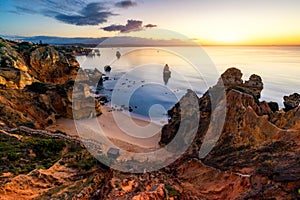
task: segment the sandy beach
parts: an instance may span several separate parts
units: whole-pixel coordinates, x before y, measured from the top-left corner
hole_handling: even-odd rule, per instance
[[[109,141],[119,148],[131,152],[148,152],[153,150],[159,148],[158,143],[161,133],[161,126],[151,123],[151,130],[158,131],[155,133],[151,133],[151,137],[146,137],[146,135],[142,138],[138,136],[134,136],[138,133],[127,132],[131,129],[133,124],[127,122],[131,119],[137,128],[144,128],[150,125],[150,122],[139,119],[132,118],[120,111],[113,111],[110,107],[106,106],[102,106],[102,114],[96,119],[85,119],[77,121],[75,126],[74,120],[70,119],[63,118],[57,120],[57,124],[48,127],[47,129],[52,131],[59,130],[71,136],[80,137],[97,141],[98,142],[103,143],[105,139],[109,139]],[[78,129],[78,122],[80,123],[80,127]],[[105,146],[102,150],[106,150]],[[144,133],[139,133],[142,135]]]

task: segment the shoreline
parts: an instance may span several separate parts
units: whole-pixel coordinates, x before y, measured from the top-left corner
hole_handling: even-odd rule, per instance
[[[108,105],[102,105],[102,113],[97,119],[98,124],[93,124],[91,119],[87,119],[79,120],[80,124],[84,124],[86,126],[80,128],[80,135],[78,132],[74,120],[65,118],[58,119],[56,124],[48,127],[45,129],[52,131],[58,130],[66,133],[67,135],[75,137],[83,137],[86,139],[91,139],[103,143],[103,135],[107,139],[111,141],[116,147],[132,152],[148,152],[151,150],[159,148],[158,143],[160,139],[162,126],[141,119],[133,118],[120,111],[113,111]],[[151,124],[155,129],[152,130],[160,130],[155,133],[150,135],[152,136],[143,138],[139,137],[134,137],[132,133],[128,133],[128,130],[132,128],[131,125],[133,124],[128,124],[126,120],[130,120],[139,128],[145,128]],[[115,117],[119,120],[118,125],[117,123]],[[103,130],[99,130],[99,125],[100,127]],[[107,148],[103,148],[104,151]],[[121,125],[122,128],[118,127]]]

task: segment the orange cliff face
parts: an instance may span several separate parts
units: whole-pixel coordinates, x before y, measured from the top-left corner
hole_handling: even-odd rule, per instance
[[[75,80],[79,66],[78,62],[76,61],[74,57],[55,50],[55,48],[50,46],[45,46],[47,47],[42,47],[38,48],[31,52],[29,64],[32,68],[32,74],[36,75],[40,81],[48,83],[62,84],[69,80]]]
[[[6,86],[10,88],[23,89],[25,86],[37,81],[45,83],[62,84],[71,79],[75,80],[77,72],[79,69],[79,65],[73,56],[58,51],[52,46],[44,46],[32,44],[33,43],[23,42],[20,43],[16,42],[8,41],[1,39],[2,44],[0,57],[1,59],[1,65],[0,78],[2,86]]]
[[[37,45],[33,43],[8,41],[1,39],[0,70],[0,106],[1,108],[0,125],[14,127],[22,125],[32,127],[44,127],[54,123],[58,117],[64,117],[73,118],[72,105],[73,85],[80,67],[74,56],[58,50],[52,46]],[[89,86],[87,85],[89,78],[86,74],[82,73],[78,84],[82,84],[84,88]],[[77,107],[75,117],[82,118],[88,117],[85,111],[81,112],[83,108],[82,103],[80,108]],[[101,107],[98,101],[93,101],[93,111],[96,107],[95,116],[101,114]],[[78,91],[77,95],[85,91]],[[87,98],[93,98],[85,96],[84,102]]]
[[[201,159],[202,163],[225,172],[232,172],[236,174],[243,174],[251,179],[244,185],[244,189],[235,192],[235,198],[241,199],[250,198],[295,198],[300,184],[300,165],[299,161],[300,153],[300,132],[299,101],[294,99],[296,95],[289,97],[295,102],[299,102],[292,109],[286,112],[283,110],[277,110],[274,102],[270,103],[266,102],[259,102],[260,93],[263,87],[262,79],[257,75],[252,75],[249,81],[243,82],[241,70],[231,68],[222,74],[220,80],[223,80],[226,92],[225,96],[226,100],[226,115],[224,124],[220,137],[215,138],[215,132],[211,132],[209,126],[213,115],[219,115],[217,105],[214,110],[211,106],[211,98],[218,89],[220,82],[206,93],[199,100],[199,126],[197,134],[192,144],[186,152],[173,165],[173,169],[181,166],[184,161],[190,158],[199,159],[199,151],[205,136],[216,142],[215,146],[207,156]],[[163,127],[160,144],[168,144],[174,137],[178,129],[176,124],[180,123],[181,115],[181,111],[180,104],[176,104],[169,112],[171,119],[168,124]],[[220,196],[211,199],[231,199],[230,193],[223,193],[219,191],[216,184],[215,190],[220,192]],[[189,190],[206,180],[207,177],[190,183]],[[202,192],[193,191],[200,196],[198,197],[209,198],[214,197]],[[214,179],[215,175],[211,174],[210,177],[213,183],[218,182]],[[207,189],[214,186],[202,186]],[[192,94],[187,94],[181,100]],[[181,142],[185,140],[177,140]],[[224,100],[220,99],[219,102]]]

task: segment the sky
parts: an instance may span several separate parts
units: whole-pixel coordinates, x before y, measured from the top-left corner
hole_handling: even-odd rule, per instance
[[[150,29],[164,29],[176,32],[204,45],[215,45],[219,44],[228,45],[300,45],[300,0],[187,0],[183,1],[173,0],[0,0],[0,35],[19,36],[35,36],[39,35],[69,37],[106,37],[122,34],[128,35]]]

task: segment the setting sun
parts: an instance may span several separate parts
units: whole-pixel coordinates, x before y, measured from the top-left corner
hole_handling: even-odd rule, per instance
[[[220,44],[234,44],[239,43],[242,39],[239,35],[232,33],[219,33],[217,34],[212,36],[212,42],[214,42]]]

